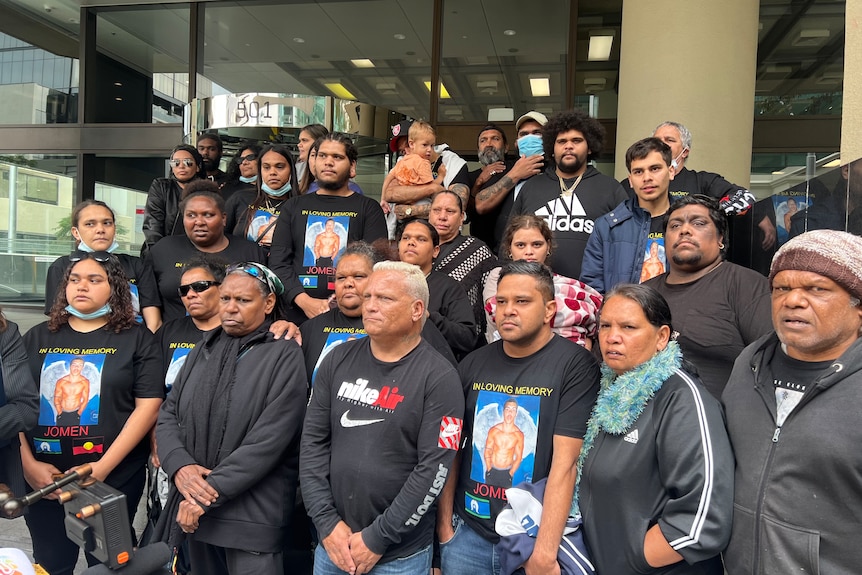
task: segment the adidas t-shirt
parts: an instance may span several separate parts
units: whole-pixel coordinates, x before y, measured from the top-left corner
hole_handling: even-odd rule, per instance
[[[548,264],[555,273],[571,278],[580,278],[581,266],[587,242],[593,231],[595,220],[612,210],[628,197],[619,182],[602,174],[595,167],[588,166],[580,182],[571,195],[561,193],[561,185],[553,165],[543,173],[527,180],[517,195],[511,211],[511,216],[522,215],[534,215],[544,218],[552,231],[556,247],[552,252]],[[569,189],[575,182],[575,178],[564,180],[564,186]]]
[[[553,435],[583,438],[590,413],[597,396],[600,375],[597,362],[585,348],[556,335],[540,350],[527,358],[512,358],[505,354],[502,341],[497,341],[470,354],[460,363],[459,372],[466,396],[464,431],[466,439],[462,443],[462,459],[453,509],[470,527],[488,541],[496,542],[499,538],[494,528],[496,518],[507,502],[505,489],[525,481],[534,482],[547,477],[551,467]]]

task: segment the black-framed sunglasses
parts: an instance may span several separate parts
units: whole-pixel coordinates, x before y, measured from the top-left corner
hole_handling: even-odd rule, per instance
[[[195,160],[191,158],[183,158],[181,159],[170,159],[169,164],[173,167],[179,167],[182,163],[186,167],[193,167],[195,164]]]
[[[257,158],[255,154],[247,154],[249,155],[239,157],[239,161],[240,163],[249,162],[254,162]]]
[[[212,287],[220,285],[220,282],[212,280],[201,280],[178,286],[178,292],[181,297],[186,297],[189,291],[193,291],[199,294],[207,290]]]
[[[76,250],[70,254],[70,262],[75,263],[87,259],[92,259],[100,263],[104,263],[108,261],[114,256],[110,253],[105,251],[99,251],[89,252],[82,250]]]

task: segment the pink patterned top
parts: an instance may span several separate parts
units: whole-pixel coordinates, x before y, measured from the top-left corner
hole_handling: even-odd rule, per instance
[[[603,301],[603,296],[596,290],[578,280],[554,274],[555,299],[557,304],[556,313],[551,322],[552,329],[557,334],[583,346],[588,338],[595,337],[597,330],[597,317]],[[491,270],[483,291],[483,298],[487,323],[486,338],[489,343],[500,339],[495,322],[496,302],[495,298],[501,267]]]

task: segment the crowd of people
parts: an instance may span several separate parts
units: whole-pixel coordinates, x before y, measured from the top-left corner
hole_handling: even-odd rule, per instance
[[[130,518],[150,482],[159,507],[148,541],[165,541],[174,552],[173,571],[198,575],[312,573],[317,575],[484,574],[716,574],[854,573],[862,561],[854,530],[862,508],[862,462],[855,448],[862,436],[851,423],[861,401],[862,314],[862,238],[840,230],[806,230],[779,246],[767,277],[728,261],[728,219],[750,212],[755,198],[717,174],[686,169],[692,136],[682,124],[667,121],[626,151],[627,178],[619,183],[589,164],[603,150],[602,124],[576,109],[548,118],[533,110],[515,121],[517,155],[510,156],[505,129],[488,124],[477,134],[479,168],[473,171],[422,120],[395,125],[389,147],[399,157],[375,202],[354,184],[358,151],[349,137],[314,124],[300,131],[298,158],[284,145],[246,142],[221,172],[222,140],[210,132],[170,152],[171,177],[156,179],[148,192],[140,257],[118,253],[114,212],[103,201],[85,200],[71,213],[76,249],[49,268],[44,322],[23,335],[0,314],[0,479],[18,493],[47,486],[60,474],[88,462],[95,478],[124,493]],[[26,510],[35,559],[52,575],[72,575],[80,550],[67,536],[56,491]],[[775,222],[756,213],[764,244],[775,244]]]

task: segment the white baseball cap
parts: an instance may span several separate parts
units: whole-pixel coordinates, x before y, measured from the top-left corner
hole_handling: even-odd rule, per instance
[[[520,117],[519,117],[515,125],[516,131],[520,129],[521,125],[526,121],[531,120],[536,122],[543,126],[548,122],[547,117],[543,114],[539,112],[535,111],[530,111]]]

